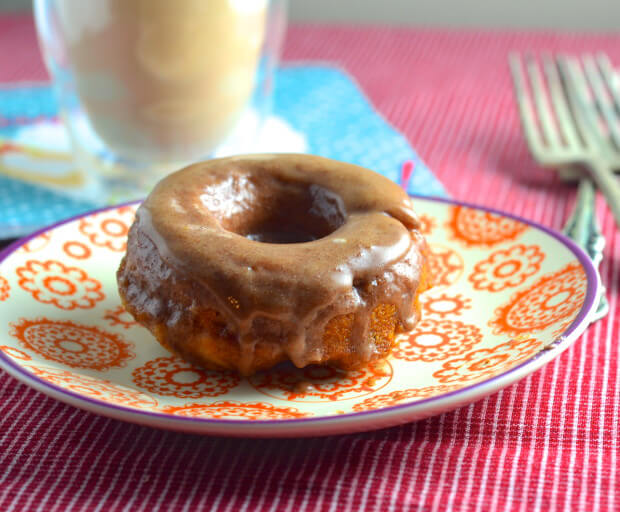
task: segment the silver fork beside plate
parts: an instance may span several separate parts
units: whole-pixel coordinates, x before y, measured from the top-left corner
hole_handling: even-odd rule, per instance
[[[606,55],[594,57],[587,55],[582,58],[582,67],[577,58],[564,56],[553,59],[549,54],[542,57],[543,77],[538,61],[530,55],[525,58],[526,74],[523,70],[522,57],[514,53],[509,60],[523,130],[530,151],[535,160],[542,165],[560,169],[562,177],[569,177],[574,166],[585,167],[588,172],[578,174],[579,184],[576,203],[572,214],[562,230],[565,234],[586,250],[597,268],[602,258],[605,241],[597,221],[595,207],[595,185],[601,190],[614,217],[616,225],[620,227],[620,185],[612,170],[620,168],[620,96],[616,84],[616,76]],[[594,320],[604,317],[609,312],[609,305],[602,286]]]

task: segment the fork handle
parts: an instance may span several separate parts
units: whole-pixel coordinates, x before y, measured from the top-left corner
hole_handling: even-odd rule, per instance
[[[612,212],[617,228],[620,229],[620,182],[616,178],[610,167],[603,162],[598,160],[592,160],[584,163],[590,172],[590,176],[605,197],[607,204]]]
[[[595,187],[589,177],[583,175],[580,180],[574,210],[562,231],[567,236],[577,243],[580,247],[584,249],[591,259],[597,271],[603,256],[603,250],[605,246],[605,241],[597,221],[595,206]],[[591,321],[602,318],[608,313],[609,305],[605,293],[605,287],[601,285],[598,307]]]

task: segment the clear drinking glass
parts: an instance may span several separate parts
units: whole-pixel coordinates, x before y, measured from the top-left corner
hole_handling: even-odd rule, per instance
[[[194,161],[233,152],[240,153],[251,148],[271,107],[274,75],[285,27],[286,0],[34,0],[34,11],[40,43],[59,103],[61,117],[68,131],[76,167],[83,173],[85,185],[80,193],[104,203],[143,196],[161,177]]]

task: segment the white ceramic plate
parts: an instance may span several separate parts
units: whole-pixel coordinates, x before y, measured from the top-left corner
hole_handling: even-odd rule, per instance
[[[266,437],[307,436],[355,432],[391,426],[427,417],[474,401],[525,377],[561,353],[583,332],[596,305],[599,276],[586,255],[568,239],[541,226],[513,216],[451,201],[416,197],[416,204],[432,254],[437,286],[422,297],[423,318],[413,333],[401,336],[399,344],[386,363],[346,374],[319,367],[301,369],[285,366],[246,380],[231,374],[200,370],[169,354],[121,308],[114,274],[125,249],[127,232],[138,206],[133,204],[96,211],[58,224],[20,241],[0,253],[0,366],[22,382],[56,399],[99,414],[150,426],[215,435]],[[300,381],[313,384],[305,391],[300,391]]]

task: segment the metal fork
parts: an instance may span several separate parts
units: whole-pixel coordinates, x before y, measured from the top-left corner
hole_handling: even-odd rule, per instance
[[[617,113],[620,109],[620,94],[618,90],[619,82],[618,77],[607,55],[600,53],[594,57],[586,54],[582,58],[584,70],[594,94],[590,91],[579,66],[576,58],[564,56],[562,60],[568,63],[574,78],[571,82],[577,87],[578,100],[591,112],[590,117],[591,120],[596,108],[604,118],[609,129],[606,133],[601,133],[599,123],[594,133],[599,133],[600,142],[612,150],[606,155],[610,160],[610,164],[616,174],[620,171],[620,144]],[[567,180],[578,179],[581,173],[579,169],[569,168],[561,171],[561,176]]]
[[[603,141],[602,137],[595,138],[589,130],[582,128],[587,115],[590,122],[595,116],[585,114],[585,102],[577,100],[576,94],[584,92],[576,84],[568,85],[566,81],[575,79],[576,71],[565,59],[553,60],[549,55],[542,58],[546,81],[546,86],[538,65],[532,57],[528,57],[525,63],[530,82],[531,96],[528,91],[520,57],[514,53],[509,59],[523,130],[531,153],[541,165],[559,168],[575,165],[584,165],[591,173],[581,174],[575,207],[571,216],[562,231],[586,251],[597,269],[600,263],[605,242],[596,218],[595,207],[595,189],[592,180],[603,190],[616,219],[620,225],[620,195],[610,165],[611,151],[605,152],[606,158],[601,158]],[[604,317],[610,309],[602,286],[594,320]]]

